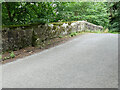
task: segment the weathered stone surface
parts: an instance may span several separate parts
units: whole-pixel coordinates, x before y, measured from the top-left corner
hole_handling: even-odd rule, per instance
[[[2,29],[2,45],[3,51],[10,50],[14,50],[19,49],[24,47],[29,46],[32,44],[32,30],[21,30],[23,29],[15,30],[8,30],[4,29],[3,31]]]
[[[3,28],[2,31],[2,45],[3,51],[9,50],[13,50],[20,49],[27,46],[42,46],[45,42],[46,41],[47,41],[53,38],[57,37],[61,35],[64,35],[69,34],[73,32],[77,32],[91,30],[95,31],[96,30],[102,30],[103,28],[102,26],[98,26],[85,21],[78,21],[74,22],[69,22],[57,24],[43,25],[38,25],[27,28],[23,27],[25,28],[20,27],[11,29],[9,28]]]

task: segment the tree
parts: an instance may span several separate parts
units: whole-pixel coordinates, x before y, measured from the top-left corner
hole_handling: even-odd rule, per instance
[[[120,2],[115,2],[113,3],[109,3],[110,7],[109,9],[110,15],[110,26],[109,27],[110,31],[114,32],[115,31],[120,32]]]
[[[101,25],[107,28],[109,24],[109,13],[107,11],[107,7],[106,3],[102,2],[97,3],[95,2],[66,2],[60,3],[62,2],[58,2],[57,1],[56,6],[57,4],[56,9],[58,13],[56,18],[57,22],[58,20],[65,21],[74,21],[83,20],[87,20],[89,22],[93,23],[97,25]]]
[[[50,22],[48,21],[51,20],[51,18],[56,14],[53,11],[52,3],[50,2],[33,2],[35,3],[27,2],[4,2],[2,5],[2,12],[3,24],[5,25],[9,25],[24,24],[28,24],[37,22],[42,23]]]
[[[31,2],[33,3],[29,2],[4,2],[2,6],[3,7],[2,11],[3,9],[2,17],[3,15],[3,25],[13,25],[22,24],[39,23],[43,24],[47,23],[52,22],[64,21],[62,22],[69,21],[73,21],[84,20],[93,23],[97,25],[102,25],[102,26],[107,28],[109,25],[109,16],[108,7],[106,3],[104,2]]]

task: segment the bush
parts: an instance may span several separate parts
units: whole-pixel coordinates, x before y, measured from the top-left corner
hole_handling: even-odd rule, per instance
[[[62,38],[64,36],[59,36],[59,38]]]
[[[10,57],[12,58],[16,57],[15,56],[14,52],[11,52]]]
[[[72,37],[77,35],[77,32],[73,32],[69,35]]]

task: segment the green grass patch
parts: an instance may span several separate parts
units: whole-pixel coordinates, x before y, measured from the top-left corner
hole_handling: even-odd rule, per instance
[[[59,38],[63,38],[64,37],[60,35]]]
[[[13,51],[10,53],[10,57],[13,58],[15,57],[15,55]]]
[[[119,34],[120,34],[120,32],[116,32],[110,31],[107,33]]]
[[[72,34],[71,32],[69,36],[72,37],[77,35],[79,33],[75,32],[72,32]]]

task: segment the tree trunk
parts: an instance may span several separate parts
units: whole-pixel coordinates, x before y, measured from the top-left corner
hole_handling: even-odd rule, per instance
[[[8,12],[9,19],[12,23],[13,19],[11,15],[10,8],[10,7],[8,3],[9,2],[5,2],[5,5]]]

